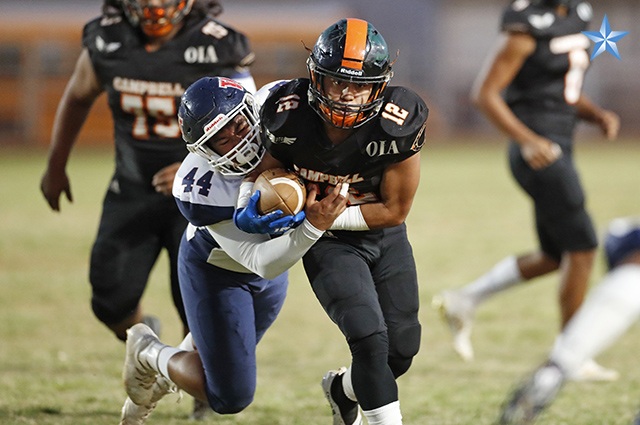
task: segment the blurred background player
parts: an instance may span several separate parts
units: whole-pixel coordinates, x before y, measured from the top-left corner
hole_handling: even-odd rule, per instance
[[[106,91],[114,123],[115,147],[115,170],[104,199],[99,229],[91,252],[90,281],[92,288],[92,307],[95,314],[119,339],[125,340],[127,328],[143,320],[158,330],[159,320],[143,314],[140,304],[151,271],[163,249],[167,251],[173,300],[187,333],[186,321],[178,284],[177,261],[179,242],[187,222],[178,210],[170,192],[175,172],[187,153],[176,118],[180,96],[188,85],[205,75],[219,75],[237,79],[250,90],[255,91],[255,84],[247,67],[253,62],[253,55],[246,36],[216,20],[222,10],[217,1],[171,0],[109,0],[104,3],[102,16],[90,21],[83,29],[83,49],[59,104],[53,128],[47,166],[41,182],[42,193],[53,211],[60,211],[59,197],[64,193],[69,201],[73,200],[66,167],[72,148],[93,104],[99,95]],[[206,46],[206,55],[199,57],[186,55],[193,46]]]
[[[599,108],[581,93],[583,78],[589,63],[587,50],[590,45],[588,38],[582,34],[592,17],[591,5],[581,0],[515,0],[507,7],[502,17],[502,34],[496,50],[476,81],[472,96],[475,103],[499,129],[510,137],[509,161],[513,177],[533,201],[539,250],[522,255],[506,257],[478,279],[457,290],[445,291],[434,298],[434,306],[440,309],[453,334],[455,351],[465,360],[472,360],[474,355],[470,337],[474,313],[479,304],[499,292],[537,277],[560,270],[559,298],[562,329],[582,303],[592,270],[597,240],[591,219],[585,208],[585,196],[573,159],[573,137],[576,123],[581,119],[598,125],[609,140],[616,138],[619,130],[619,117],[613,112]],[[612,380],[617,378],[617,372],[603,368],[589,358],[584,367],[572,378],[590,380]]]
[[[503,409],[499,423],[516,425],[533,423],[540,413],[553,402],[568,376],[575,374],[582,366],[585,361],[598,355],[616,341],[640,316],[640,217],[618,218],[610,223],[604,243],[607,265],[609,270],[598,285],[591,290],[585,302],[568,323],[557,339],[546,362],[534,371],[513,393]],[[640,425],[640,414],[633,424]]]
[[[319,195],[331,194],[335,186],[344,181],[349,183],[349,206],[330,229],[303,257],[304,268],[316,296],[328,315],[343,333],[352,354],[351,367],[329,371],[322,380],[322,388],[333,410],[333,425],[358,425],[363,423],[358,403],[370,425],[398,425],[402,423],[396,379],[408,370],[420,346],[421,328],[418,318],[419,298],[415,263],[408,239],[405,222],[418,186],[420,174],[420,151],[423,145],[428,109],[418,95],[405,87],[387,87],[392,74],[388,45],[372,24],[360,19],[343,19],[328,27],[319,37],[307,61],[309,77],[276,83],[261,110],[262,126],[268,152],[262,164],[279,165],[296,170],[309,186],[318,188]],[[236,222],[242,228],[251,231],[239,213]]]
[[[346,208],[347,198],[339,194],[340,186],[318,203],[315,190],[311,190],[306,205],[306,214],[299,214],[305,220],[294,230],[272,240],[269,235],[244,233],[234,225],[233,216],[240,186],[245,175],[258,165],[265,151],[259,137],[258,107],[253,96],[238,83],[230,79],[204,77],[193,84],[184,93],[178,115],[183,136],[190,152],[177,172],[173,192],[180,210],[190,223],[181,242],[178,267],[180,285],[191,332],[179,347],[171,347],[161,343],[151,329],[143,324],[136,325],[128,331],[124,378],[128,396],[122,411],[122,425],[138,425],[144,422],[160,398],[176,386],[211,406],[219,414],[239,413],[252,402],[256,387],[256,345],[277,316],[285,299],[288,282],[287,269],[294,264]],[[271,220],[279,214],[272,213],[263,220],[279,229],[295,225],[297,218],[289,216]],[[252,196],[245,209],[255,211],[260,192]]]

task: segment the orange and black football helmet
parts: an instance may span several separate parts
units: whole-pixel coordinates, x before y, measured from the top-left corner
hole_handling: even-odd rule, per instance
[[[307,65],[310,77],[309,98],[310,105],[325,121],[338,128],[355,128],[362,125],[377,115],[383,102],[382,93],[392,76],[391,63],[386,41],[371,23],[360,19],[351,18],[340,20],[326,29],[319,37],[307,61]],[[323,82],[326,77],[352,83],[373,84],[373,88],[367,103],[355,105],[331,100],[324,92]]]
[[[133,26],[139,26],[142,31],[149,37],[156,38],[162,37],[170,33],[173,29],[184,17],[190,13],[194,0],[120,0],[122,7],[127,18]]]

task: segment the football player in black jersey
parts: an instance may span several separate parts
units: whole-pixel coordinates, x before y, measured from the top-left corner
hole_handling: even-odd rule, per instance
[[[585,359],[589,359],[602,352],[610,346],[640,318],[640,217],[624,217],[613,220],[610,224],[604,240],[604,249],[609,270],[597,286],[592,289],[584,303],[576,312],[554,344],[546,361],[528,376],[512,393],[502,409],[500,423],[504,425],[523,425],[531,423],[553,402],[568,377],[573,372],[584,364]],[[640,425],[640,413],[634,421],[634,425]]]
[[[186,320],[178,286],[177,261],[179,243],[187,223],[178,210],[171,194],[174,175],[187,153],[176,118],[180,97],[188,85],[206,75],[226,76],[237,80],[251,91],[255,91],[255,84],[248,69],[254,57],[245,35],[214,19],[222,10],[216,0],[106,0],[102,15],[86,24],[83,33],[83,49],[58,107],[53,129],[47,167],[41,182],[42,193],[53,210],[60,211],[59,199],[62,193],[72,202],[71,186],[65,170],[70,153],[93,103],[101,93],[106,92],[114,123],[115,145],[115,170],[104,200],[101,221],[90,259],[90,280],[92,287],[92,307],[95,314],[119,339],[125,340],[127,328],[145,319],[140,306],[140,301],[152,269],[162,250],[166,248],[169,258],[172,295],[186,331]]]
[[[370,424],[395,425],[402,423],[396,379],[407,371],[420,346],[421,328],[418,318],[418,286],[415,263],[407,235],[405,222],[418,186],[420,173],[420,151],[423,145],[428,109],[420,96],[405,87],[391,87],[387,85],[392,76],[391,61],[386,41],[373,25],[361,19],[342,19],[329,27],[319,36],[307,62],[310,77],[275,83],[261,110],[262,127],[268,153],[263,160],[262,167],[281,166],[297,171],[309,187],[317,187],[321,195],[327,194],[341,182],[348,182],[350,207],[340,215],[331,228],[303,257],[305,271],[320,303],[345,336],[352,355],[350,367],[329,371],[323,378],[322,387],[332,407],[334,425],[358,425],[363,422],[358,404]],[[250,227],[244,226],[242,210],[235,221],[243,230],[250,231]]]
[[[534,207],[539,249],[530,253],[505,258],[486,274],[457,291],[445,291],[434,299],[434,305],[440,308],[454,335],[454,348],[466,361],[474,358],[470,338],[473,314],[479,304],[496,293],[523,282],[560,270],[560,291],[561,328],[565,325],[582,303],[592,269],[597,241],[591,218],[585,208],[585,196],[573,159],[573,134],[577,122],[581,119],[598,125],[609,140],[618,136],[619,116],[597,106],[581,93],[583,78],[589,63],[589,39],[580,32],[587,28],[592,16],[591,6],[583,0],[515,0],[507,7],[502,17],[501,38],[495,53],[478,77],[472,96],[476,104],[498,128],[510,137],[509,160],[513,176],[522,189],[531,197]],[[590,359],[574,379],[603,380],[616,379],[615,371],[606,370]]]

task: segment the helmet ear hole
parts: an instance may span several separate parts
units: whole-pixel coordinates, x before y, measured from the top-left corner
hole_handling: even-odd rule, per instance
[[[391,63],[388,47],[383,37],[371,23],[360,19],[350,18],[340,20],[326,29],[319,37],[307,61],[307,65],[310,77],[309,100],[310,105],[325,121],[338,128],[354,128],[362,125],[376,116],[382,106],[384,89],[392,76]],[[371,95],[365,103],[360,104],[339,102],[331,99],[325,93],[323,82],[325,77],[349,83],[371,84]]]

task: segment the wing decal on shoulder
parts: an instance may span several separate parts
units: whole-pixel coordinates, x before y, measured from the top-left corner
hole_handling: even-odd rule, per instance
[[[420,151],[425,142],[426,138],[425,136],[424,138],[424,134],[426,127],[426,120],[424,123],[417,134],[411,147],[411,151],[412,150],[416,152]]]

